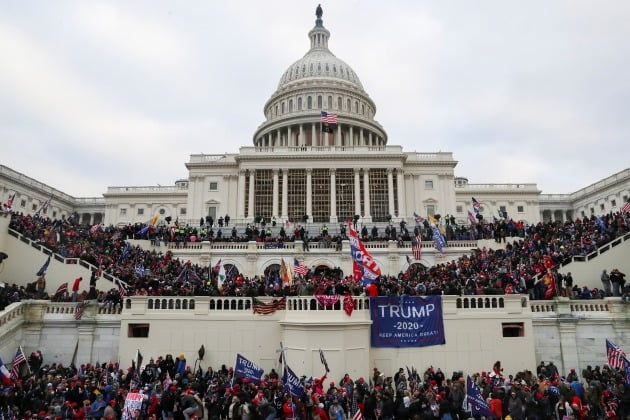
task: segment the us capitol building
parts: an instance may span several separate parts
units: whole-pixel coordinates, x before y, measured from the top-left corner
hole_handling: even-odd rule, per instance
[[[265,121],[254,131],[251,147],[241,147],[238,154],[194,154],[186,164],[189,176],[171,186],[135,186],[109,187],[102,197],[76,198],[0,164],[0,199],[4,204],[13,196],[12,210],[34,215],[51,196],[44,215],[59,219],[76,211],[82,222],[121,225],[147,222],[155,216],[198,226],[201,218],[228,216],[239,227],[261,218],[306,224],[313,235],[320,224],[335,226],[359,214],[361,224],[380,227],[404,221],[413,226],[414,216],[449,215],[465,225],[473,196],[481,203],[487,220],[500,212],[529,224],[545,220],[565,220],[618,210],[630,194],[630,167],[570,194],[543,195],[534,184],[473,184],[453,173],[457,163],[452,154],[404,152],[400,146],[389,145],[386,130],[375,120],[376,106],[353,69],[329,50],[330,33],[324,26],[319,6],[314,27],[309,31],[310,49],[281,75],[278,87],[264,106]],[[288,350],[287,359],[295,370],[308,375],[319,374],[319,349],[325,350],[335,378],[346,371],[353,377],[368,376],[372,366],[390,373],[402,365],[424,366],[428,361],[449,371],[462,368],[488,370],[496,360],[502,360],[507,371],[534,367],[540,360],[554,360],[562,370],[603,362],[603,341],[609,337],[623,346],[628,345],[628,308],[617,297],[585,304],[560,298],[555,301],[531,302],[522,295],[443,297],[446,345],[419,348],[371,348],[369,298],[354,297],[357,308],[351,317],[338,308],[323,310],[309,296],[287,297],[286,309],[267,316],[252,314],[249,297],[127,297],[119,312],[92,304],[80,321],[74,318],[74,304],[36,301],[14,303],[0,314],[0,355],[7,360],[21,344],[27,353],[41,348],[48,360],[67,362],[74,351],[78,363],[108,360],[129,361],[138,349],[147,357],[168,353],[194,355],[202,343],[208,351],[208,365],[232,364],[237,351],[269,370],[276,365],[278,343],[283,342]],[[287,243],[283,249],[270,249],[253,241],[248,243],[204,242],[181,249],[168,245],[176,257],[208,265],[220,258],[247,275],[256,275],[287,256],[303,259],[307,265],[339,266],[350,273],[350,250],[346,240],[340,253],[323,247],[306,254],[297,244]],[[0,217],[0,250],[11,255],[0,272],[0,281],[27,284],[44,258],[40,245],[8,229],[8,216]],[[625,270],[629,240],[622,238],[595,257],[573,262],[561,270],[574,270],[577,285],[597,282],[602,269],[616,265]],[[97,267],[56,254],[47,273],[48,290],[79,276],[87,278]],[[411,254],[410,245],[398,246],[390,240],[367,244],[384,273],[397,274],[405,265],[405,257]],[[482,241],[452,241],[447,248],[448,258],[455,258],[487,244]],[[103,291],[113,286],[111,279],[100,278],[96,286]],[[166,250],[147,241],[133,241],[139,247]],[[337,122],[324,130],[322,112]],[[431,242],[426,244],[429,264],[435,263]]]
[[[454,216],[458,223],[466,224],[472,196],[482,203],[486,219],[505,211],[512,219],[534,224],[542,220],[563,220],[616,210],[630,195],[630,169],[620,172],[572,194],[542,195],[535,184],[470,184],[466,178],[453,174],[457,163],[451,152],[423,153],[403,151],[402,146],[390,145],[386,131],[375,118],[377,106],[365,90],[355,70],[329,50],[330,32],[323,26],[322,11],[318,7],[315,25],[308,33],[310,48],[304,56],[289,66],[281,76],[276,90],[264,106],[265,121],[254,131],[251,147],[241,147],[238,154],[194,154],[186,164],[189,178],[176,181],[174,186],[133,186],[109,187],[101,198],[75,198],[4,166],[0,166],[0,198],[4,202],[15,191],[14,210],[32,214],[52,195],[53,199],[46,215],[56,218],[78,211],[83,222],[122,225],[146,222],[156,215],[196,226],[202,217],[212,216],[214,220],[227,214],[235,224],[254,221],[258,217],[268,220],[335,224],[359,215],[363,224],[407,221],[412,224],[414,212],[422,216],[438,214]],[[321,111],[336,115],[337,122],[325,133]]]

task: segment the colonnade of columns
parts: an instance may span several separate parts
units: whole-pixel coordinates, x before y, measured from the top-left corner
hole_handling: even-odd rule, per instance
[[[288,188],[289,172],[288,168],[280,169],[274,168],[272,172],[272,215],[279,216],[283,220],[288,219]],[[238,217],[242,219],[247,214],[247,219],[253,219],[255,199],[255,170],[249,170],[249,174],[244,170],[240,170],[238,181]],[[372,217],[370,206],[370,170],[363,170],[363,194],[361,198],[361,168],[354,168],[354,214],[362,215],[363,220],[370,221]],[[395,217],[405,217],[404,177],[401,169],[397,169],[397,196],[394,195],[394,189],[393,168],[387,168],[387,189],[389,214]],[[336,169],[332,168],[330,174],[329,192],[330,196],[330,223],[338,222],[337,206]],[[306,173],[306,214],[313,215],[313,201],[312,168],[307,168]],[[246,214],[244,199],[246,193],[249,201]],[[246,178],[247,174],[249,177],[248,188],[245,192]],[[282,185],[282,198],[279,197],[280,185]],[[282,184],[280,184],[280,171],[282,171]],[[397,198],[397,212],[394,210]]]
[[[255,140],[256,147],[280,147],[327,146],[377,146],[386,145],[383,138],[370,130],[345,124],[338,124],[333,127],[333,133],[321,132],[321,123],[301,123],[303,124],[290,125],[285,128],[270,131],[262,135]],[[308,140],[305,134],[310,130],[310,144],[307,144]]]

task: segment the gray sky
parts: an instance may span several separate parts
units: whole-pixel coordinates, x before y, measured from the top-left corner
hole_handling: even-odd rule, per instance
[[[309,49],[307,33],[314,25],[316,1],[166,1],[154,0],[114,1],[41,1],[5,0],[0,8],[0,162],[74,196],[99,196],[111,185],[171,185],[188,174],[184,165],[190,154],[236,152],[240,146],[251,146],[253,132],[263,119],[262,107],[276,87],[282,73]],[[353,68],[377,106],[376,119],[386,128],[390,145],[402,145],[405,151],[451,151],[459,162],[455,172],[474,183],[535,182],[544,193],[570,193],[628,166],[630,83],[630,2],[624,1],[404,1],[340,0],[323,4],[325,27],[331,31],[330,50]]]

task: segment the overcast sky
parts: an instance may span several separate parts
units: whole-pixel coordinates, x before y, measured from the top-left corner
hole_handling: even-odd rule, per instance
[[[77,197],[102,195],[108,186],[171,184],[188,175],[184,165],[190,154],[236,152],[242,146],[252,146],[252,134],[263,119],[263,105],[276,88],[282,72],[309,50],[308,31],[314,26],[316,2],[290,0],[282,1],[44,1],[3,0],[0,12],[0,163]],[[569,193],[630,166],[630,1],[405,1],[339,0],[323,4],[324,24],[331,33],[329,47],[334,54],[353,67],[377,107],[376,118],[387,131],[390,145],[402,145],[405,151],[451,151],[458,162],[455,175],[468,177],[471,183],[535,182],[544,193]]]

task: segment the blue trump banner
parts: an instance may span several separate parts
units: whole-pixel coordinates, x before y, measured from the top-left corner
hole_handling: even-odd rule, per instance
[[[491,418],[495,418],[494,414],[491,412],[487,403],[484,399],[477,387],[473,382],[469,375],[467,378],[467,402],[471,411],[473,416],[483,416]]]
[[[297,375],[285,364],[285,369],[283,377],[283,381],[285,385],[285,391],[293,396],[302,397],[305,391],[304,386]]]
[[[445,336],[443,323],[442,302],[440,296],[417,297],[404,296],[402,297],[375,297],[370,299],[370,306],[372,323],[371,332],[371,346],[376,347],[416,347],[445,344]]]
[[[237,354],[234,375],[237,377],[241,377],[246,378],[251,381],[257,384],[261,382],[261,379],[264,373],[264,369],[261,368],[254,363],[245,358],[239,354]]]

